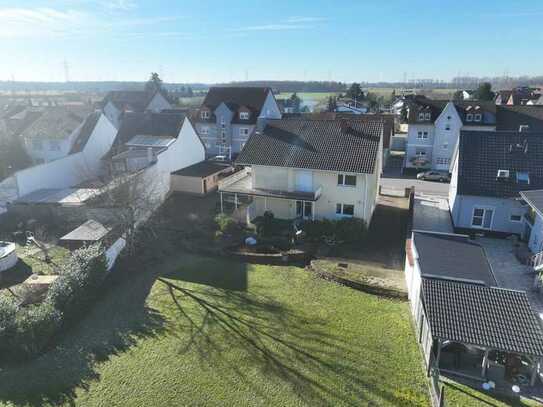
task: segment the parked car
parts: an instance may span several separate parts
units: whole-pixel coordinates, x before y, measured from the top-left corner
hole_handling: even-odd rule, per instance
[[[450,177],[449,173],[440,171],[425,171],[427,172],[422,172],[418,174],[417,175],[417,179],[432,181],[446,182],[450,182]]]

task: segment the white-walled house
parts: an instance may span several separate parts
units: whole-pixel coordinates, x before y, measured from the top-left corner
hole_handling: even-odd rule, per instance
[[[449,192],[449,204],[453,223],[456,230],[484,232],[496,232],[502,234],[523,234],[525,227],[523,219],[528,209],[527,205],[520,199],[519,192],[539,189],[543,188],[543,133],[492,131],[461,131],[459,147],[452,166],[452,174]]]
[[[6,202],[11,202],[36,191],[46,189],[50,190],[70,188],[86,181],[95,179],[103,175],[102,158],[110,149],[118,132],[105,115],[97,111],[88,116],[84,123],[80,126],[67,156],[45,163],[34,166],[17,172],[0,183],[0,206],[5,206]]]
[[[383,122],[353,120],[314,120],[298,119],[270,121],[263,131],[254,133],[236,160],[236,164],[245,166],[244,170],[225,179],[218,187],[221,194],[232,194],[237,203],[239,197],[249,197],[252,202],[247,209],[250,220],[270,210],[277,218],[288,219],[302,218],[309,219],[338,219],[348,217],[361,218],[369,225],[375,208],[382,163],[382,146]]]
[[[200,108],[193,117],[196,129],[205,145],[208,156],[221,155],[231,158],[238,154],[243,148],[249,137],[256,129],[262,129],[268,119],[281,119],[281,112],[271,89],[266,87],[211,87]]]
[[[114,177],[139,172],[142,179],[142,183],[148,191],[156,200],[157,206],[165,200],[170,192],[172,173],[205,160],[205,148],[190,119],[179,113],[159,113],[146,112],[142,113],[130,113],[125,116],[117,135],[114,145],[107,158],[111,173]]]
[[[35,164],[39,164],[52,161],[69,155],[83,125],[86,119],[93,111],[87,106],[69,107],[65,106],[44,107],[34,112],[27,112],[26,119],[32,121],[23,131],[18,134],[23,140],[26,151]]]
[[[102,103],[102,109],[104,113],[117,128],[119,128],[124,114],[128,112],[137,112],[141,113],[146,111],[158,113],[164,110],[172,109],[172,105],[160,91],[153,92],[139,91],[112,91],[107,94]]]
[[[496,122],[496,107],[494,103],[478,101],[452,101],[434,100],[423,97],[417,97],[409,100],[408,107],[408,131],[404,167],[415,169],[430,169],[444,171],[449,170],[458,139],[461,130],[495,130]]]
[[[522,191],[520,194],[521,198],[526,202],[529,208],[523,218],[524,227],[523,238],[526,241],[531,252],[535,255],[543,253],[543,188],[542,190]],[[543,258],[539,258],[539,267],[543,262]]]

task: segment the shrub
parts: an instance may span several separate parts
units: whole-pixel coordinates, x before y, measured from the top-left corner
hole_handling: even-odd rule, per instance
[[[229,234],[235,233],[239,228],[237,222],[231,217],[225,214],[218,214],[215,218],[215,224],[216,222],[218,228],[222,233]]]
[[[45,301],[39,304],[20,307],[17,299],[5,296],[0,297],[0,355],[2,359],[17,360],[26,359],[37,355],[51,340],[65,322],[69,319],[79,315],[90,300],[95,298],[107,273],[107,265],[105,256],[100,246],[93,246],[75,251],[68,262],[61,268],[59,276],[50,287],[47,293]]]
[[[275,220],[273,212],[269,211],[265,211],[260,222],[259,221],[257,233],[262,236],[271,236],[274,232],[274,220]]]
[[[361,241],[365,238],[367,229],[365,221],[357,218],[345,218],[338,220],[327,220],[329,219],[306,221],[304,222],[302,228],[307,239],[311,241],[318,241],[323,238],[341,241],[344,242],[354,242]]]

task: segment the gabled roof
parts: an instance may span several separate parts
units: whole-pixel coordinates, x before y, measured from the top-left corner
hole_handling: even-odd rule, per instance
[[[498,104],[505,105],[511,96],[513,92],[512,90],[501,90],[496,93],[496,98],[495,102]]]
[[[202,104],[201,108],[209,108],[212,114],[210,119],[215,120],[213,112],[223,103],[233,112],[237,112],[241,107],[245,107],[251,112],[250,119],[240,121],[236,114],[231,121],[241,123],[254,124],[257,118],[260,114],[269,92],[271,92],[271,88],[265,87],[211,87],[208,92]],[[195,117],[196,120],[201,120],[198,113]]]
[[[539,189],[543,188],[543,133],[521,132],[470,131],[461,131],[459,142],[458,159],[458,194],[463,195],[485,196],[506,198],[511,197],[517,197],[520,191]],[[518,183],[516,176],[518,172],[529,172],[529,184]],[[509,170],[509,178],[505,179],[497,178],[498,170]]]
[[[136,113],[132,112],[124,115],[114,143],[115,146],[123,145],[136,136],[142,135],[160,137],[177,138],[180,130],[186,117],[184,113],[166,113],[140,112]]]
[[[20,133],[24,138],[64,139],[72,134],[86,119],[88,115],[92,112],[91,108],[87,106],[83,107],[79,106],[78,107],[56,106],[43,108],[41,115],[28,126],[25,130]]]
[[[540,322],[531,308],[529,301],[525,292],[509,290],[466,283],[460,283],[442,280],[424,278],[422,282],[422,292],[424,308],[430,325],[431,335],[435,338],[494,349],[506,352],[511,352],[535,356],[543,356],[543,330]]]
[[[231,168],[230,165],[218,162],[207,160],[209,161],[202,161],[174,172],[173,174],[182,176],[191,177],[205,178],[205,177],[225,171]]]
[[[496,130],[511,131],[519,131],[520,126],[525,125],[529,126],[529,131],[543,131],[543,105],[520,105],[518,106],[497,106],[497,115]]]
[[[130,90],[125,91],[110,91],[105,97],[103,103],[104,107],[108,102],[112,102],[118,109],[123,111],[142,112],[145,110],[151,101],[158,92],[153,92]]]
[[[93,132],[101,116],[101,112],[94,112],[87,117],[84,123],[76,137],[71,149],[70,154],[77,153],[83,151]]]
[[[458,113],[464,125],[473,126],[496,126],[496,106],[494,102],[490,101],[468,100],[463,101],[455,101],[453,102]],[[481,114],[481,121],[475,121],[475,115]],[[471,114],[472,121],[467,121],[467,115]]]
[[[439,100],[429,99],[425,97],[419,97],[410,98],[408,101],[409,110],[408,119],[408,124],[433,124],[449,101],[447,100]],[[419,120],[419,113],[431,113],[431,120]]]
[[[257,132],[252,135],[239,155],[236,162],[242,165],[258,165],[357,173],[374,173],[380,142],[383,132],[383,123],[379,121],[337,120],[292,120],[270,120],[265,128],[261,133]]]
[[[490,286],[497,286],[497,282],[490,266],[483,248],[476,243],[470,240],[468,236],[455,234],[414,231],[413,236],[414,245],[418,254],[418,260],[422,277],[428,277],[465,282],[470,282]]]

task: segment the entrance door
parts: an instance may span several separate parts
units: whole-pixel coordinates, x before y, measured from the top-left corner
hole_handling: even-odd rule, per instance
[[[207,194],[207,181],[205,178],[203,181],[203,190],[204,194]]]
[[[313,182],[312,172],[310,171],[296,171],[296,189],[297,191],[306,192],[312,192],[312,186]]]

